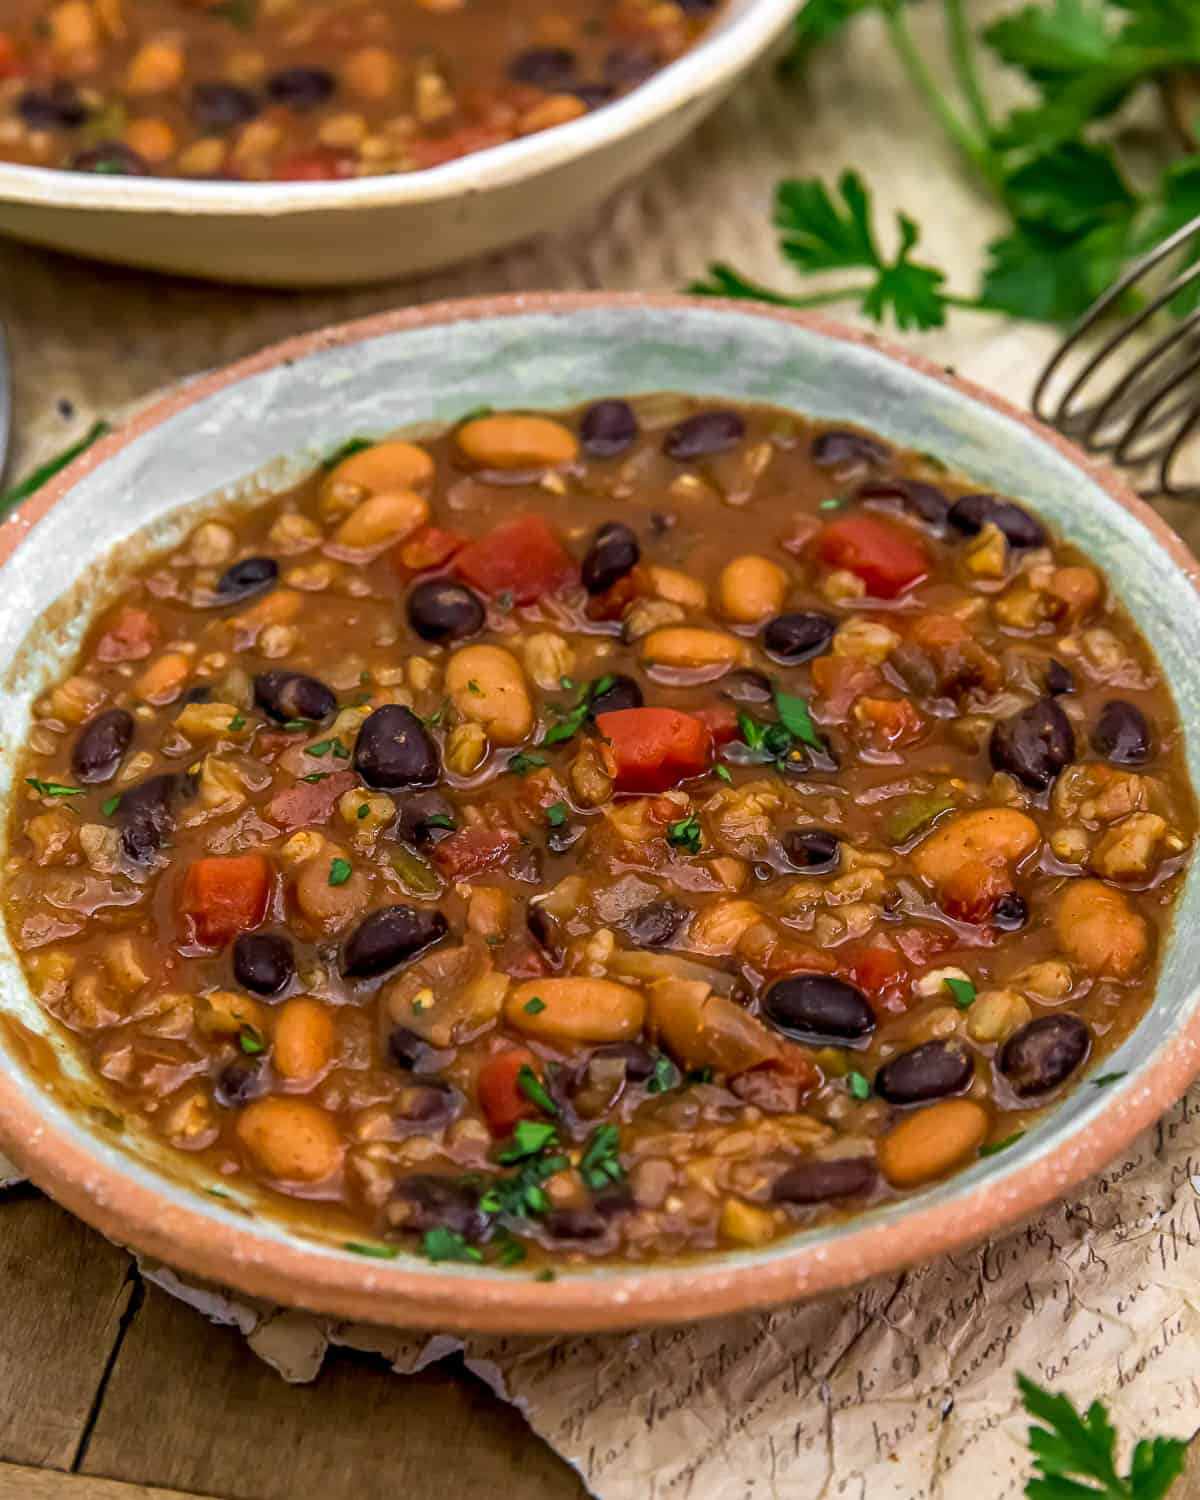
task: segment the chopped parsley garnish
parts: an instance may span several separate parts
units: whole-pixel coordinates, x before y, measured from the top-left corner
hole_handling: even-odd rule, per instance
[[[568,809],[565,803],[561,800],[545,808],[546,821],[548,825],[555,828],[563,826],[566,822],[568,817]]]
[[[708,1084],[712,1082],[714,1075],[714,1070],[709,1065],[700,1068],[689,1070],[685,1076],[685,1082],[689,1084]]]
[[[531,1067],[523,1065],[518,1072],[518,1087],[523,1094],[545,1113],[552,1116],[557,1116],[559,1112],[557,1105]],[[523,1009],[529,1011],[534,1002],[530,1000]],[[545,1008],[543,1002],[538,1002],[540,1010]]]
[[[589,1138],[580,1160],[579,1171],[586,1185],[594,1191],[623,1179],[624,1172],[617,1155],[619,1147],[619,1131],[613,1123],[598,1126]]]
[[[343,1243],[343,1248],[353,1253],[366,1257],[378,1259],[389,1260],[397,1258],[400,1252],[397,1247],[385,1244],[357,1242],[352,1241]]]
[[[330,453],[322,462],[322,468],[328,470],[335,467],[345,459],[373,446],[372,440],[358,435],[345,441]]]
[[[109,817],[113,815],[119,807],[121,800],[121,795],[117,794],[106,799],[102,804],[102,812],[104,816]]]
[[[817,508],[821,510],[833,510],[841,508],[845,503],[843,497],[830,497],[820,501]]]
[[[320,772],[313,772],[305,775],[299,778],[302,782],[313,784],[329,778],[332,773]]]
[[[570,691],[574,689],[575,683],[571,677],[565,675],[560,677],[560,686],[565,691]]]
[[[1005,1150],[1018,1143],[1026,1134],[1025,1130],[1021,1130],[997,1142],[986,1144],[980,1147],[979,1153],[980,1157],[989,1157]]]
[[[239,1045],[242,1052],[247,1055],[254,1056],[258,1055],[266,1050],[266,1041],[256,1027],[248,1024],[243,1024],[239,1032]]]
[[[548,1283],[556,1280],[556,1274],[554,1270],[550,1268],[544,1268],[537,1273],[534,1279],[539,1282]]]
[[[523,1007],[525,1013],[533,1015],[538,1014],[546,1009],[546,1004],[539,996],[533,996],[527,1001]]]
[[[782,724],[796,738],[811,748],[823,751],[827,747],[817,732],[805,699],[776,689],[774,695],[775,706]]]
[[[370,812],[369,804],[363,803],[357,808],[357,819],[362,820],[366,818]]]
[[[244,728],[247,722],[244,716],[240,714],[236,714],[229,722],[227,727],[230,732],[238,732]]]
[[[779,759],[792,748],[793,736],[782,723],[764,723],[754,720],[745,710],[740,710],[737,715],[738,726],[744,743],[752,750],[763,751],[772,758]]]
[[[423,819],[424,826],[428,827],[441,828],[453,831],[456,827],[455,821],[449,814],[436,813]]]
[[[497,608],[503,613],[507,613],[512,610],[514,603],[514,597],[511,590],[502,590],[496,596],[494,602]]]
[[[426,717],[422,722],[429,727],[435,727],[440,724],[445,715],[448,704],[448,700],[444,700],[435,712]]]
[[[468,681],[467,686],[469,692],[474,695],[480,695],[482,691],[477,681],[473,679]]]
[[[732,774],[726,766],[718,764],[714,768],[713,774],[723,781],[731,784],[733,780]]]
[[[547,745],[557,744],[573,738],[579,731],[588,717],[593,701],[614,686],[616,679],[612,674],[607,674],[583,686],[574,705],[553,725],[548,728],[543,741]]]
[[[547,765],[547,758],[535,752],[519,752],[508,760],[505,768],[523,777],[532,769]]]
[[[549,1146],[556,1143],[556,1127],[549,1122],[526,1120],[519,1120],[515,1126],[510,1144],[500,1150],[496,1158],[501,1164],[511,1164],[539,1154]]]
[[[343,858],[337,857],[331,861],[328,879],[329,886],[340,886],[348,881],[352,872],[352,867],[349,861]]]
[[[323,757],[330,753],[338,742],[333,739],[327,739],[316,743],[307,747],[305,751],[307,755],[318,757]]]
[[[699,854],[702,844],[703,832],[699,821],[694,813],[687,818],[668,824],[667,841],[671,846],[680,848],[693,855]]]
[[[556,1173],[567,1169],[570,1165],[569,1159],[561,1155],[537,1157],[527,1160],[515,1174],[493,1180],[480,1198],[478,1206],[482,1212],[492,1215],[503,1214],[512,1217],[524,1217],[544,1213],[550,1205],[541,1184]]]
[[[422,1251],[431,1262],[481,1262],[483,1258],[481,1250],[468,1244],[462,1233],[441,1227],[425,1231],[422,1240]]]
[[[945,986],[950,992],[959,1008],[966,1009],[973,1004],[977,996],[976,986],[969,980],[964,980],[951,977],[945,977],[944,982]]]
[[[1089,1081],[1093,1087],[1105,1087],[1119,1081],[1127,1076],[1125,1070],[1121,1070],[1105,1074]]]
[[[666,1092],[678,1086],[681,1081],[681,1075],[678,1069],[670,1059],[664,1055],[659,1055],[655,1060],[653,1071],[646,1083],[647,1093],[658,1094]]]
[[[496,1264],[503,1268],[507,1268],[523,1262],[526,1258],[526,1251],[523,1245],[514,1238],[508,1238],[501,1243],[498,1254]]]
[[[313,727],[313,721],[305,719],[295,719],[284,722],[281,727],[284,731],[293,732],[307,730]]]
[[[847,1084],[851,1096],[860,1101],[864,1101],[870,1097],[872,1089],[870,1081],[861,1072],[851,1071],[847,1076]]]
[[[33,777],[26,777],[26,783],[32,787],[43,796],[55,798],[68,797],[83,795],[84,789],[67,785],[44,781]]]

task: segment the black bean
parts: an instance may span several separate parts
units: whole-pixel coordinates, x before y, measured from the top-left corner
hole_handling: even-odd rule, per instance
[[[454,831],[456,824],[453,805],[437,791],[413,792],[396,800],[397,820],[394,832],[397,839],[417,846],[438,841]]]
[[[21,94],[17,101],[17,112],[24,123],[32,130],[74,129],[83,124],[89,112],[74,86],[66,81],[57,81],[42,89],[28,89]]]
[[[782,835],[781,842],[784,853],[789,863],[796,869],[811,875],[829,874],[838,868],[841,856],[841,842],[835,834],[821,828],[809,827],[788,829]]]
[[[595,81],[571,84],[567,90],[589,110],[597,109],[612,101],[616,92],[613,86],[607,83]]]
[[[110,141],[101,143],[77,153],[71,160],[70,169],[75,171],[118,176],[146,176],[151,174],[150,165],[139,154],[120,141]]]
[[[575,54],[566,48],[549,46],[527,49],[517,54],[509,60],[506,71],[512,80],[552,92],[567,92],[576,77],[577,60]]]
[[[439,910],[397,904],[383,907],[369,914],[349,937],[343,951],[341,973],[348,978],[371,978],[398,967],[444,937],[448,929],[446,918]]]
[[[244,988],[260,996],[276,996],[289,984],[295,973],[295,962],[291,940],[282,934],[256,933],[241,933],[236,938],[233,949],[233,971],[235,979]]]
[[[875,1186],[878,1176],[876,1164],[871,1157],[844,1157],[825,1160],[807,1160],[786,1170],[772,1183],[771,1196],[773,1201],[804,1205],[809,1205],[867,1193]]]
[[[640,431],[635,413],[628,402],[616,398],[595,402],[582,413],[579,429],[581,446],[586,456],[593,459],[608,459],[624,453],[633,445]]]
[[[77,780],[89,784],[107,782],[114,775],[131,740],[135,728],[133,717],[123,709],[113,708],[100,713],[84,725],[74,745],[71,759],[72,769]]]
[[[774,696],[774,691],[770,680],[763,674],[750,669],[738,669],[727,674],[721,681],[721,694],[736,703],[760,706],[772,703]]]
[[[253,686],[255,702],[270,717],[281,723],[303,720],[319,723],[337,710],[337,699],[333,691],[319,680],[305,674],[275,670],[256,675]]]
[[[479,632],[485,624],[487,610],[479,597],[463,585],[444,578],[436,578],[415,585],[408,595],[407,616],[412,629],[424,640],[437,643],[465,639]]]
[[[199,703],[205,703],[211,701],[212,697],[211,687],[205,684],[196,684],[185,691],[181,700],[182,704]]]
[[[441,772],[437,747],[417,716],[408,707],[389,703],[373,711],[362,725],[357,738],[354,756],[354,768],[365,783],[373,788],[386,790],[433,785]]]
[[[689,909],[667,898],[662,898],[648,903],[632,912],[625,918],[622,925],[632,941],[639,947],[648,948],[662,947],[670,943],[690,916]]]
[[[557,966],[561,962],[565,952],[565,937],[558,919],[551,915],[540,903],[530,902],[526,909],[526,926],[531,935],[552,963]]]
[[[589,706],[589,714],[593,719],[599,714],[642,707],[644,699],[641,687],[634,679],[623,675],[619,675],[612,678],[608,686],[600,693],[591,698]]]
[[[1023,1098],[1044,1094],[1058,1087],[1083,1063],[1090,1049],[1091,1039],[1088,1027],[1081,1019],[1069,1013],[1040,1016],[1029,1022],[1008,1039],[999,1055],[997,1066],[1017,1096]]]
[[[1051,659],[1047,665],[1044,678],[1046,691],[1052,696],[1059,696],[1073,693],[1075,689],[1075,683],[1073,675],[1068,668],[1056,659]]]
[[[833,429],[819,434],[813,441],[810,451],[812,462],[819,468],[831,470],[878,470],[886,468],[892,460],[891,448],[878,440],[853,430]]]
[[[1071,722],[1055,700],[1047,697],[1038,700],[1028,707],[994,725],[989,744],[990,761],[996,770],[1009,773],[1033,790],[1044,790],[1064,767],[1074,760],[1076,749],[1074,732]]]
[[[584,587],[590,595],[602,594],[627,575],[639,563],[640,549],[636,536],[630,528],[621,522],[608,522],[597,529],[582,563],[581,574]]]
[[[262,1068],[259,1061],[248,1058],[238,1058],[225,1065],[217,1076],[213,1090],[216,1101],[225,1108],[240,1107],[262,1093],[264,1085]]]
[[[990,493],[964,495],[951,506],[948,516],[950,525],[966,536],[977,535],[986,523],[994,524],[1004,535],[1010,546],[1016,549],[1032,548],[1046,545],[1048,538],[1044,527],[1035,517],[1019,505]]]
[[[633,1042],[617,1042],[597,1047],[591,1054],[591,1060],[619,1059],[624,1062],[626,1079],[634,1083],[641,1083],[653,1076],[659,1056],[643,1045]]]
[[[267,91],[274,102],[295,109],[310,109],[324,104],[335,92],[336,84],[333,74],[323,67],[298,65],[283,69],[271,75],[267,82]]]
[[[1028,922],[1029,914],[1027,902],[1018,892],[1007,892],[999,897],[992,910],[991,919],[993,925],[1004,931],[1014,931],[1022,929]]]
[[[896,506],[937,532],[945,531],[950,503],[943,491],[934,485],[920,481],[904,479],[870,481],[859,486],[856,492],[856,499],[882,501]]]
[[[875,1092],[889,1103],[900,1105],[920,1104],[960,1093],[971,1083],[974,1071],[971,1057],[959,1043],[939,1040],[921,1044],[912,1050],[896,1057],[880,1068],[875,1077]]]
[[[414,1175],[400,1179],[395,1188],[392,1217],[403,1229],[420,1232],[444,1227],[470,1240],[480,1240],[487,1232],[488,1218],[479,1210],[477,1192],[449,1178],[430,1173]]]
[[[387,1054],[390,1061],[399,1068],[416,1073],[435,1072],[440,1061],[452,1055],[434,1048],[424,1039],[410,1029],[402,1026],[395,1026],[387,1034]]]
[[[542,1221],[547,1235],[558,1240],[593,1240],[603,1236],[607,1231],[608,1226],[605,1217],[590,1208],[551,1210]]]
[[[607,79],[615,85],[629,87],[648,79],[659,68],[658,59],[647,48],[632,45],[618,45],[610,49],[604,60],[604,72]]]
[[[190,110],[193,119],[204,132],[225,132],[254,119],[260,111],[260,101],[252,91],[231,83],[215,80],[199,82],[192,91]]]
[[[837,622],[829,616],[815,611],[798,611],[778,615],[766,623],[762,639],[764,649],[776,660],[790,664],[803,662],[827,650],[837,627]]]
[[[1091,743],[1096,752],[1116,765],[1139,765],[1145,763],[1152,755],[1152,734],[1145,716],[1137,706],[1124,700],[1110,700],[1103,705],[1091,735]]]
[[[873,1033],[875,1026],[874,1012],[861,991],[844,981],[825,974],[796,974],[777,981],[766,991],[762,1001],[762,1016],[777,1029],[788,1035],[822,1044],[844,1045],[865,1042]]]
[[[745,435],[745,423],[741,415],[733,410],[715,409],[697,413],[681,421],[669,430],[663,442],[663,450],[668,457],[683,463],[716,455],[730,450],[742,441]]]
[[[118,808],[122,847],[127,857],[136,862],[145,863],[156,853],[174,830],[177,804],[193,791],[194,783],[190,777],[172,773],[166,773],[153,776],[122,793]]]
[[[243,600],[270,588],[277,582],[279,571],[278,563],[273,558],[262,556],[253,556],[236,561],[218,579],[215,592],[222,604]]]

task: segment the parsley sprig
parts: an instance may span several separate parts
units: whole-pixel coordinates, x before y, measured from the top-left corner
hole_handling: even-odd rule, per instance
[[[919,228],[908,215],[899,212],[885,252],[867,184],[852,170],[843,175],[834,194],[820,179],[788,180],[777,185],[774,216],[781,255],[802,274],[855,272],[840,284],[794,294],[757,284],[726,264],[713,265],[692,291],[800,307],[851,301],[876,322],[891,320],[902,329],[940,327],[950,308],[971,308],[1055,323],[1078,317],[1134,257],[1200,213],[1200,152],[1177,161],[1147,186],[1135,178],[1107,136],[1112,115],[1138,95],[1155,91],[1175,74],[1200,69],[1200,9],[1184,0],[1037,0],[984,28],[981,39],[1001,63],[1023,75],[1035,98],[1004,114],[989,101],[977,65],[978,38],[968,22],[965,0],[944,0],[946,49],[954,80],[950,91],[938,85],[910,31],[903,0],[807,0],[796,21],[793,67],[866,11],[880,15],[900,66],[944,136],[1009,217],[1006,230],[990,243],[974,295],[951,292],[941,269],[918,258]],[[1200,305],[1200,281],[1174,298],[1170,309],[1180,316]],[[1200,258],[1200,248],[1183,249],[1176,270]]]

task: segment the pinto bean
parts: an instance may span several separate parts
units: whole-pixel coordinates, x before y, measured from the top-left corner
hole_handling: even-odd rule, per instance
[[[646,1001],[639,990],[610,980],[573,977],[540,979],[522,983],[511,991],[505,1003],[504,1014],[508,1026],[527,1035],[555,1042],[612,1042],[632,1040],[640,1034],[646,1015]]]
[[[339,883],[331,883],[335,870],[334,860],[345,860],[344,852],[326,842],[318,854],[301,866],[295,885],[295,898],[301,912],[311,925],[324,935],[334,935],[344,930],[365,908],[370,898],[370,884],[367,876],[361,869],[352,869],[350,876]]]
[[[984,808],[960,814],[939,825],[912,853],[912,862],[919,873],[938,887],[946,885],[965,865],[976,862],[994,866],[1011,866],[1019,863],[1038,846],[1041,836],[1037,824],[1023,812],[1008,808]]]
[[[333,1053],[335,1032],[332,1011],[319,1001],[307,996],[300,996],[286,1001],[279,1011],[273,1034],[272,1057],[277,1072],[284,1078],[292,1082],[315,1079],[329,1063]]]
[[[1054,917],[1056,937],[1064,953],[1092,974],[1118,978],[1129,978],[1144,964],[1150,947],[1150,935],[1147,923],[1123,893],[1098,880],[1087,879],[1069,882],[1062,894]]]
[[[756,624],[781,610],[788,586],[788,576],[779,565],[762,556],[747,555],[735,559],[724,567],[718,581],[718,594],[721,611],[726,618],[737,623]]]
[[[398,490],[373,495],[359,503],[341,523],[334,534],[334,541],[339,546],[356,551],[374,551],[405,540],[427,522],[430,514],[429,503],[413,490]]]
[[[878,1144],[878,1159],[882,1171],[892,1185],[901,1188],[914,1187],[944,1174],[978,1150],[987,1135],[990,1120],[985,1109],[973,1100],[959,1099],[942,1101],[903,1119]]]
[[[641,643],[641,655],[648,664],[677,668],[728,667],[747,662],[749,655],[746,644],[734,635],[716,630],[680,626],[657,629],[648,634]]]
[[[260,1168],[270,1177],[280,1181],[319,1182],[331,1177],[341,1165],[343,1146],[336,1122],[330,1114],[303,1099],[275,1095],[254,1100],[243,1109],[235,1127],[238,1140]]]
[[[460,452],[477,468],[505,471],[539,470],[564,466],[574,461],[578,452],[578,441],[569,428],[549,418],[533,415],[490,415],[468,421],[456,433],[456,442]]]
[[[502,646],[472,645],[456,651],[446,667],[445,684],[454,706],[463,717],[481,725],[495,744],[515,745],[527,738],[533,727],[533,706],[522,667],[516,657]]]
[[[427,452],[417,445],[403,440],[392,440],[375,444],[345,458],[332,469],[324,481],[323,489],[327,491],[352,487],[369,495],[386,492],[405,491],[427,485],[434,476],[434,462]]]

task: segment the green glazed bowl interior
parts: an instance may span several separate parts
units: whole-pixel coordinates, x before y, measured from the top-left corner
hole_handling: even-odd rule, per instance
[[[161,547],[185,533],[207,502],[290,481],[345,438],[446,423],[479,406],[557,409],[605,395],[675,391],[724,400],[769,403],[811,416],[862,425],[900,446],[927,451],[983,488],[1018,496],[1100,565],[1156,653],[1180,708],[1192,780],[1200,784],[1200,603],[1187,554],[1152,517],[1061,441],[943,375],[830,325],[731,304],[609,297],[517,299],[415,310],[301,341],[199,383],[93,450],[31,507],[46,512],[26,536],[24,519],[0,531],[21,543],[0,562],[0,660],[6,664],[0,712],[0,800],[7,820],[15,764],[38,695],[71,663],[91,616],[114,586],[105,558],[136,538]],[[1200,873],[1193,867],[1186,881],[1152,1007],[1105,1068],[1126,1075],[1107,1089],[1079,1086],[1017,1145],[907,1199],[772,1245],[681,1265],[566,1269],[552,1286],[481,1267],[433,1266],[413,1256],[370,1264],[303,1228],[238,1213],[134,1125],[112,1135],[45,1090],[11,1021],[49,1040],[84,1098],[92,1088],[29,992],[7,933],[0,933],[0,1131],[4,1144],[48,1190],[113,1236],[243,1289],[354,1316],[446,1326],[556,1329],[613,1326],[730,1311],[836,1286],[977,1237],[1037,1207],[1101,1164],[1168,1105],[1199,1067]]]

